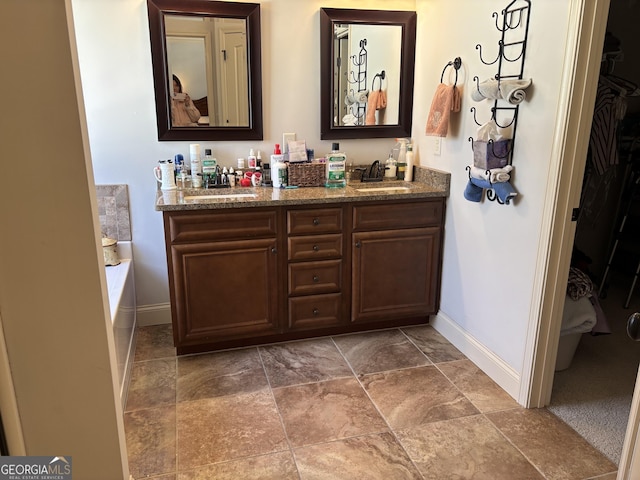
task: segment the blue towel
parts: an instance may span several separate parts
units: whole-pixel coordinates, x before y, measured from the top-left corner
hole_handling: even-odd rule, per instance
[[[482,198],[483,193],[483,189],[475,185],[469,180],[465,189],[464,194],[465,199],[469,201],[476,202],[480,202]]]
[[[517,194],[509,181],[505,182],[490,183],[489,181],[482,179],[471,177],[466,189],[470,189],[469,184],[470,184],[477,189],[493,189],[499,201],[504,204],[508,205],[511,199],[518,195]],[[478,200],[473,200],[467,197],[467,190],[465,190],[465,198],[471,201],[479,201],[483,192],[479,193]],[[474,198],[478,196],[477,192],[473,189],[474,195],[471,197]]]

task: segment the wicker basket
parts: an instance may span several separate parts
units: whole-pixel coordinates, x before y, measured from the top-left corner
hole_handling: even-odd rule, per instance
[[[293,186],[304,187],[316,187],[325,185],[326,170],[326,165],[321,163],[290,163],[288,167],[288,184]]]

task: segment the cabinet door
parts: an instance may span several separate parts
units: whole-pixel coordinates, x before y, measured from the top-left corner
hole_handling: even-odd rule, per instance
[[[275,238],[250,240],[171,245],[172,274],[172,306],[174,310],[174,335],[177,348],[277,333],[279,329],[278,320],[278,287],[276,282],[277,254]]]
[[[426,316],[436,313],[439,294],[440,255],[441,229],[437,227],[420,228],[353,233],[352,240],[353,268],[352,273],[352,322],[381,321],[392,319]]]

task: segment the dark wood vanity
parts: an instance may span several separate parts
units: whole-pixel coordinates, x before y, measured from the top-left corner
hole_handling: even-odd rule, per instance
[[[226,348],[428,322],[428,316],[438,311],[441,270],[445,196],[433,194],[386,195],[389,199],[364,193],[350,194],[350,188],[334,197],[323,188],[309,188],[275,201],[256,199],[220,203],[186,202],[158,206],[163,211],[174,338],[179,355]],[[294,199],[296,193],[305,199]],[[312,194],[317,190],[319,199]]]

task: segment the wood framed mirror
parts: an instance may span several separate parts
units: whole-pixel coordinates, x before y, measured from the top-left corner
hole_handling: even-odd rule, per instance
[[[204,0],[147,0],[157,120],[158,141],[261,140],[263,136],[260,4]]]
[[[400,137],[411,137],[417,14],[412,11],[392,11],[320,8],[321,46],[321,139],[391,138]]]

